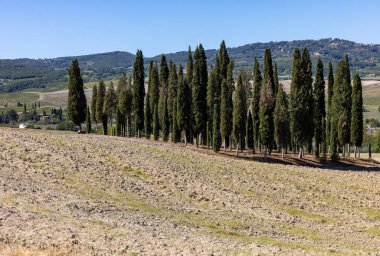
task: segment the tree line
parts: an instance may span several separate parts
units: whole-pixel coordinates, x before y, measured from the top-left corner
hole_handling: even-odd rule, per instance
[[[300,158],[304,157],[304,152],[313,153],[317,156],[329,154],[333,158],[338,158],[340,150],[343,157],[350,152],[350,144],[355,146],[355,158],[363,141],[363,106],[361,78],[355,74],[352,85],[348,56],[339,62],[334,73],[331,62],[328,64],[327,91],[325,87],[324,65],[319,58],[313,77],[310,53],[307,49],[294,49],[290,92],[288,96],[278,78],[277,62],[273,62],[270,49],[264,50],[263,65],[261,71],[259,61],[255,58],[252,72],[242,68],[234,78],[234,61],[229,58],[225,43],[223,40],[215,57],[215,65],[208,67],[205,51],[202,44],[198,45],[193,53],[189,46],[186,68],[166,59],[165,55],[161,56],[160,62],[151,61],[149,66],[147,88],[145,84],[144,58],[141,50],[137,51],[132,74],[127,76],[124,72],[119,79],[116,89],[111,82],[107,90],[103,80],[94,86],[91,104],[87,107],[78,61],[73,60],[69,73],[68,117],[81,128],[81,124],[86,120],[87,131],[91,132],[91,123],[101,124],[103,132],[107,136],[109,124],[113,135],[143,137],[166,141],[190,143],[212,147],[215,152],[235,148],[237,154],[246,149],[263,152],[266,156],[275,150],[282,152],[282,156],[289,151],[298,152]],[[113,129],[113,120],[116,125]]]

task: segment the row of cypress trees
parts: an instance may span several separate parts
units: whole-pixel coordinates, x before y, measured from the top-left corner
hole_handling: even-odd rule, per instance
[[[129,78],[124,74],[120,77],[116,92],[112,83],[107,90],[103,81],[93,88],[93,96],[90,108],[84,108],[87,113],[87,127],[91,127],[91,121],[102,124],[104,133],[107,134],[107,124],[116,119],[116,131],[111,133],[120,136],[143,136],[157,140],[161,137],[163,141],[179,142],[183,138],[185,144],[195,141],[196,145],[202,144],[213,148],[217,153],[223,145],[225,150],[235,145],[236,153],[247,148],[263,151],[265,155],[276,149],[281,150],[282,156],[288,150],[298,151],[301,159],[305,149],[310,153],[314,150],[316,156],[330,152],[332,157],[337,157],[341,147],[345,156],[345,144],[355,144],[355,153],[362,143],[363,132],[362,97],[360,77],[356,74],[352,88],[348,59],[342,60],[338,65],[334,77],[331,62],[328,69],[327,112],[325,106],[325,82],[322,60],[318,60],[313,84],[311,58],[307,49],[295,49],[293,58],[292,79],[289,97],[285,92],[283,86],[279,83],[277,65],[273,63],[270,49],[266,49],[264,53],[262,75],[257,58],[254,62],[253,77],[245,70],[240,70],[234,83],[233,77],[234,63],[228,55],[224,40],[215,56],[215,65],[208,69],[206,55],[202,44],[198,45],[193,54],[189,46],[185,75],[183,66],[167,60],[163,54],[159,63],[152,61],[149,66],[147,93],[144,84],[144,63],[142,51],[138,50],[133,68],[133,74]],[[75,79],[70,78],[69,88],[73,87],[71,84]],[[71,109],[69,96],[69,113],[75,113]],[[71,115],[71,119],[75,121],[75,115]]]

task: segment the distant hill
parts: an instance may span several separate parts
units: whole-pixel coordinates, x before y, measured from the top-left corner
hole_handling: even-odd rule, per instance
[[[30,88],[42,88],[58,86],[63,86],[67,81],[67,74],[66,70],[69,66],[72,58],[78,58],[83,75],[84,81],[95,81],[102,79],[118,76],[122,70],[130,71],[134,60],[134,54],[118,51],[114,52],[78,56],[64,57],[48,59],[26,59],[0,60],[0,92],[9,92],[18,91]],[[326,63],[331,60],[334,66],[347,53],[349,56],[352,73],[357,72],[363,76],[368,77],[375,77],[380,76],[380,45],[365,44],[339,39],[323,39],[319,40],[302,40],[261,43],[255,43],[228,49],[230,58],[234,60],[236,64],[236,71],[240,68],[252,68],[253,59],[257,57],[260,63],[263,56],[264,49],[271,48],[273,58],[278,64],[279,74],[283,76],[289,76],[291,73],[292,57],[294,48],[308,48],[311,54],[314,65],[319,56]],[[187,51],[171,53],[166,54],[168,59],[170,59],[185,66],[187,61]],[[205,50],[209,65],[215,64],[215,57],[216,49]],[[160,56],[157,56],[145,59],[146,66],[152,60],[159,61]]]

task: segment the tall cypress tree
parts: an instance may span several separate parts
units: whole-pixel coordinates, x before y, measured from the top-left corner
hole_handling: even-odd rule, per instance
[[[201,134],[202,136],[203,142],[205,142],[205,135],[207,115],[207,102],[206,98],[207,92],[207,70],[206,57],[202,45],[196,48],[194,55],[194,65],[192,87],[192,109],[193,113],[194,123],[193,129],[195,134],[198,146],[198,135]]]
[[[337,132],[338,142],[340,146],[343,146],[343,158],[345,155],[345,144],[350,143],[350,136],[351,108],[351,90],[352,92],[351,83],[349,65],[346,60],[342,60],[338,65],[336,71],[334,83],[334,91],[332,101],[333,108],[332,110],[333,114],[332,125]]]
[[[90,109],[87,105],[86,123],[86,131],[87,133],[91,133],[91,118]]]
[[[220,69],[221,79],[227,79],[228,68],[230,61],[230,59],[226,48],[225,41],[223,40],[220,45],[219,54],[218,54],[220,66]]]
[[[69,89],[68,96],[68,102],[67,111],[69,119],[74,123],[79,126],[79,130],[81,130],[81,123],[85,121],[86,117],[86,112],[87,104],[86,97],[84,93],[83,85],[83,81],[80,72],[80,70],[77,59],[74,59],[71,64],[71,66],[68,72],[69,78],[68,91]]]
[[[313,89],[312,82],[313,84],[312,75],[312,63],[310,57],[309,51],[305,48],[303,48],[302,53],[302,67],[303,81],[303,85],[301,90],[302,94],[301,94],[305,101],[305,108],[304,110],[306,114],[304,121],[304,132],[306,137],[306,141],[308,152],[311,153],[312,151],[312,140],[314,136],[314,123],[313,116],[314,106]]]
[[[169,70],[166,59],[165,55],[161,55],[160,66],[160,73],[159,78],[160,86],[159,99],[158,108],[158,112],[160,123],[161,125],[163,121],[162,121],[164,113],[164,102],[167,97],[168,97],[168,93],[169,87],[168,89]]]
[[[151,118],[150,101],[150,97],[149,93],[148,93],[145,98],[145,103],[144,120],[144,125],[145,137],[148,139],[150,139],[152,127],[151,123],[152,117]]]
[[[212,138],[213,130],[213,118],[214,106],[216,103],[216,98],[217,96],[215,91],[216,83],[216,76],[218,76],[218,74],[216,71],[216,67],[212,67],[209,73],[209,76],[207,90],[207,111],[208,109],[207,115],[208,129],[207,134],[208,132],[208,138]],[[218,55],[216,58],[217,65],[219,65],[218,62],[219,64]],[[210,142],[209,140],[208,145],[208,147]]]
[[[274,69],[274,83],[275,91],[275,95],[277,95],[277,93],[279,86],[278,70],[277,66],[277,62],[275,62]]]
[[[181,65],[179,66],[178,79],[178,86],[176,103],[177,107],[177,114],[176,118],[178,130],[180,135],[182,131],[184,132],[185,144],[187,144],[187,136],[186,131],[188,119],[188,115],[187,112],[189,111],[188,107],[188,103],[186,99],[186,86],[185,81],[183,75],[183,69]]]
[[[186,136],[185,140],[187,137],[192,144],[193,142],[193,129],[192,100],[192,94],[193,64],[193,59],[191,49],[189,45],[188,52],[188,56],[186,70],[186,77],[184,83],[185,81],[186,94],[185,92],[186,97],[186,101],[188,106],[187,110],[188,118],[186,122],[186,129],[185,134],[186,132]]]
[[[355,147],[355,158],[357,157],[357,153],[361,146],[362,146],[363,138],[363,108],[362,87],[360,75],[356,74],[353,81],[352,94],[352,99],[351,122],[351,140]]]
[[[186,83],[191,87],[193,72],[193,59],[190,45],[188,48],[188,53],[186,69]]]
[[[321,59],[319,58],[317,63],[315,79],[314,86],[314,125],[315,133],[314,131],[315,141],[315,154],[318,158],[320,152],[322,148],[325,143],[323,140],[323,135],[325,128],[323,125],[325,124],[326,111],[325,110],[325,84],[323,70],[323,65]]]
[[[330,60],[328,67],[328,83],[327,96],[328,98],[327,103],[328,101],[327,108],[326,128],[326,144],[330,145],[329,146],[329,154],[331,151],[331,144],[330,146],[331,136],[330,132],[331,128],[331,114],[332,116],[331,110],[334,84],[334,80],[332,64]]]
[[[246,109],[246,92],[243,86],[242,76],[241,72],[240,72],[237,79],[237,82],[235,95],[233,103],[233,132],[234,138],[236,142],[236,155],[237,155],[243,140],[245,140],[246,122],[246,118],[247,114]]]
[[[117,99],[116,95],[112,81],[111,81],[108,89],[106,92],[104,104],[103,109],[104,114],[106,115],[111,124],[111,130],[112,128],[112,121],[113,117],[116,112],[117,103]]]
[[[177,100],[174,100],[172,106],[173,110],[172,111],[173,118],[172,116],[172,141],[175,143],[180,141],[180,134],[178,130],[177,119]]]
[[[228,106],[226,114],[229,121],[230,120],[232,120],[233,116],[233,94],[235,89],[234,87],[233,72],[235,63],[231,60],[229,63],[227,73],[227,87],[229,91],[229,94],[227,98]],[[224,146],[226,147],[230,147],[231,150],[232,134],[233,127],[232,129],[232,127],[233,123],[230,121],[227,124],[227,128],[228,140],[224,142],[228,144]]]
[[[268,153],[270,154],[272,150],[274,139],[274,133],[273,112],[273,108],[275,100],[273,96],[272,87],[270,86],[262,86],[261,90],[260,103],[260,112],[259,110],[260,124],[259,128],[260,136],[260,141],[264,149],[264,156]]]
[[[105,113],[103,112],[105,97],[106,93],[106,89],[105,84],[102,79],[101,81],[100,79],[97,92],[96,109],[96,119],[98,123],[102,123],[103,130],[103,134],[106,135],[107,135],[108,131],[107,130],[107,117]]]
[[[253,81],[253,92],[252,103],[253,123],[254,141],[255,141],[258,148],[260,139],[259,133],[259,129],[260,121],[259,117],[260,105],[260,98],[262,82],[262,78],[261,73],[259,69],[259,64],[256,58],[255,57],[254,63],[254,67],[253,76],[254,74]]]
[[[158,105],[160,93],[160,84],[158,71],[157,64],[158,63],[154,62],[152,67],[152,71],[150,73],[151,76],[149,80],[150,94],[149,98],[150,102],[150,110],[153,111],[155,105]]]
[[[137,50],[136,57],[134,64],[133,71],[133,109],[134,127],[134,131],[136,136],[141,137],[141,132],[144,128],[144,100],[145,94],[144,77],[145,79],[144,73],[144,69],[143,54],[141,50]]]
[[[283,89],[281,85],[279,85],[276,98],[276,104],[274,114],[275,139],[278,146],[281,150],[282,154],[282,158],[284,158],[284,152],[288,145],[289,138],[290,134],[290,129],[288,105],[286,94]]]
[[[229,88],[227,85],[226,79],[223,79],[222,83],[221,96],[221,105],[220,124],[221,136],[224,142],[224,150],[226,150],[227,142],[229,139],[230,134],[229,123],[231,122],[230,115],[231,111],[232,113],[232,108],[230,108],[229,99]]]
[[[162,120],[162,126],[161,124],[162,130],[162,135],[163,141],[167,141],[169,136],[170,130],[169,116],[167,103],[167,99],[165,97],[164,102],[164,112]]]
[[[170,129],[172,133],[173,131],[173,122],[174,124],[173,115],[173,107],[175,100],[176,102],[177,94],[178,80],[177,69],[175,63],[170,60],[169,69],[169,80],[168,103],[169,119],[170,125]]]
[[[92,89],[93,89],[92,92],[91,109],[91,117],[92,121],[96,122],[96,108],[97,92],[97,88],[96,84],[95,84]]]
[[[127,83],[126,74],[123,72],[119,78],[117,87],[116,92],[117,101],[116,112],[116,124],[117,136],[125,136],[126,116],[124,104],[124,100],[127,88]]]
[[[254,149],[254,140],[253,125],[253,121],[251,112],[249,109],[248,114],[248,118],[246,124],[246,144],[248,148],[253,149]]]

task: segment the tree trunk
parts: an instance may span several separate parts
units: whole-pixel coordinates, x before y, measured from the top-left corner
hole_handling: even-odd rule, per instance
[[[284,159],[284,151],[285,151],[283,147],[281,148],[282,152],[282,159]]]
[[[358,147],[358,157],[360,160],[360,155],[361,147]]]
[[[371,159],[371,144],[369,144],[369,151],[368,149],[369,155],[369,159]]]
[[[239,142],[236,147],[236,156],[238,156],[239,148]]]
[[[349,158],[350,154],[350,150],[351,146],[349,142],[348,144],[348,150],[347,155]]]
[[[232,138],[230,134],[229,139],[229,147],[230,145],[229,151],[232,151]]]
[[[303,159],[303,148],[301,145],[299,153],[299,159]]]
[[[226,138],[224,136],[224,153],[226,150]]]
[[[357,146],[355,146],[354,149],[354,158],[357,158]]]
[[[342,151],[342,158],[345,158],[345,154],[346,146],[347,145],[343,144]]]
[[[186,130],[184,133],[185,146],[187,146],[187,139]]]
[[[79,131],[82,131],[82,127],[80,123],[79,126]]]

